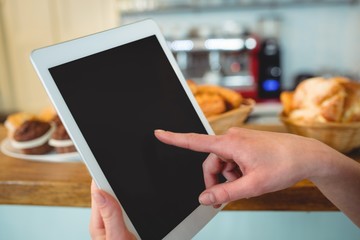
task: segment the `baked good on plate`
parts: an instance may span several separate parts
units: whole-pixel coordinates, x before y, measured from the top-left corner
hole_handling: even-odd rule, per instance
[[[55,126],[50,124],[50,123],[34,119],[36,120],[29,120],[25,121],[22,125],[18,127],[14,133],[13,137],[10,141],[11,145],[16,149],[20,150],[23,154],[45,154],[51,151],[52,147],[48,144],[51,134],[55,131]]]
[[[33,120],[37,118],[35,114],[30,113],[26,112],[16,112],[18,113],[10,114],[5,121],[4,125],[7,130],[8,137],[12,139],[13,135],[17,128],[21,126],[25,121],[29,120]]]
[[[51,122],[57,114],[57,113],[54,107],[50,106],[43,108],[40,112],[37,117],[41,120],[47,122]]]
[[[65,153],[76,152],[76,149],[71,139],[66,130],[59,117],[55,116],[56,117],[52,120],[56,127],[56,128],[51,137],[49,141],[49,145],[55,148],[56,153]]]

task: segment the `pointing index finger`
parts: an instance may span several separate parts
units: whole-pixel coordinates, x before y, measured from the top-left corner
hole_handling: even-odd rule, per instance
[[[218,140],[219,136],[200,134],[194,133],[176,133],[168,131],[160,130],[155,130],[155,136],[162,142],[171,145],[195,151],[201,152],[205,152],[219,154],[220,145]]]

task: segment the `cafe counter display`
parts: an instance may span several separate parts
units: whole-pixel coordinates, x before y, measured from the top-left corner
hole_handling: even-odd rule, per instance
[[[90,207],[90,191],[91,177],[82,161],[73,156],[65,161],[58,162],[57,159],[46,160],[26,159],[17,158],[0,152],[0,204],[32,205],[55,206]],[[230,203],[225,206],[224,210],[273,210],[296,211],[337,211],[338,209],[322,195],[322,194],[310,181],[304,180],[287,189],[257,197],[235,201]],[[268,125],[252,124],[247,124],[242,127],[254,129],[281,132],[286,132],[285,126],[278,124]],[[3,125],[0,125],[0,140],[3,145],[6,138],[6,130]],[[360,162],[360,151],[355,151],[348,156]]]

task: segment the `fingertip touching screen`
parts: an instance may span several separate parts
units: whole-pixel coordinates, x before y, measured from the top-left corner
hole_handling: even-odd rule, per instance
[[[199,194],[205,189],[202,172],[202,163],[208,154],[195,152],[167,145],[160,142],[154,136],[154,129],[161,129],[179,132],[186,132],[207,133],[168,60],[155,35],[50,68],[50,73],[85,139],[116,195],[139,234],[144,239],[161,239],[189,214],[199,206],[198,199]]]

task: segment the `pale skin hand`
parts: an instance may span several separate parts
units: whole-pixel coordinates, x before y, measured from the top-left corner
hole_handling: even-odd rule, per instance
[[[105,192],[98,189],[92,180],[91,193],[92,198],[91,201],[92,209],[91,207],[90,232],[91,238],[94,240],[134,240],[136,239],[134,235],[128,230],[125,224],[124,220],[120,206],[116,200],[110,195]]]
[[[239,199],[253,197],[287,188],[301,180],[308,179],[315,183],[325,196],[350,218],[360,228],[360,164],[320,142],[315,140],[294,135],[250,130],[238,128],[232,128],[225,135],[213,136],[190,133],[182,134],[159,130],[155,130],[156,137],[164,143],[196,151],[210,153],[203,165],[204,177],[206,189],[199,197],[200,204],[216,206]],[[131,240],[135,239],[134,235],[127,229],[123,219],[121,208],[115,199],[108,194],[96,188],[94,182],[91,189],[92,193],[92,208],[90,226],[90,233],[93,240],[105,239],[110,240],[114,239]],[[217,177],[221,174],[229,181],[225,183],[219,183]]]
[[[164,143],[196,151],[210,153],[203,165],[204,177],[206,189],[200,196],[199,200],[202,204],[215,206],[239,199],[253,197],[287,188],[304,179],[309,179],[321,190],[323,194],[351,219],[360,228],[360,164],[316,140],[288,134],[266,132],[237,128],[232,128],[225,135],[213,136],[190,133],[182,134],[159,130],[155,130],[156,137]],[[221,174],[229,181],[225,183],[219,183],[217,178]]]

